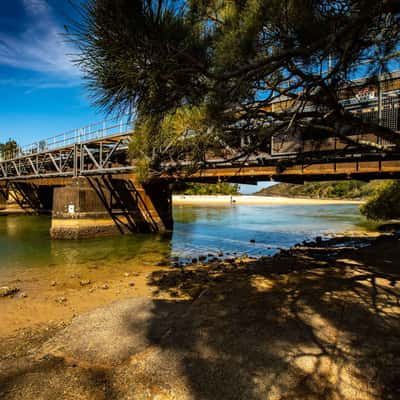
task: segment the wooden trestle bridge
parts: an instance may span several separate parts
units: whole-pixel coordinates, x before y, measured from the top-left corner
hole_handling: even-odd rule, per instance
[[[294,135],[273,137],[269,147],[256,155],[232,161],[232,154],[226,158],[209,156],[207,167],[189,175],[178,175],[171,165],[165,165],[166,173],[143,185],[136,179],[135,166],[129,161],[128,148],[133,133],[131,120],[127,117],[123,119],[113,119],[58,135],[24,147],[0,160],[0,196],[4,200],[11,194],[21,207],[30,210],[53,210],[53,237],[81,237],[93,234],[109,233],[116,228],[119,232],[148,230],[158,231],[172,227],[171,198],[169,183],[179,178],[191,181],[213,182],[224,181],[250,183],[266,180],[301,183],[305,181],[319,180],[400,178],[400,153],[392,143],[382,141],[372,133],[366,135],[369,142],[376,142],[377,146],[368,151],[353,148],[338,138],[332,137],[321,143],[305,142]],[[400,73],[393,73],[382,82],[380,92],[368,91],[345,101],[345,106],[365,119],[374,120],[400,134]],[[278,109],[289,106],[279,102],[272,106]]]

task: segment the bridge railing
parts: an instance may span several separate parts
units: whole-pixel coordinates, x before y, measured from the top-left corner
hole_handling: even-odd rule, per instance
[[[131,131],[133,128],[133,121],[131,115],[126,115],[121,118],[113,118],[88,125],[84,127],[75,129],[25,145],[3,155],[4,160],[10,160],[33,155],[65,148],[70,146],[121,134]]]

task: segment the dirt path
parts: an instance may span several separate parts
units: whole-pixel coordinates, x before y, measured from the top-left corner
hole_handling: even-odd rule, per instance
[[[271,259],[219,262],[207,266],[155,271],[149,276],[147,284],[153,291],[153,298],[139,297],[119,300],[75,317],[71,323],[62,323],[35,330],[24,330],[0,343],[0,399],[9,399],[282,399],[396,399],[400,397],[400,284],[398,280],[400,264],[400,240],[396,237],[379,239],[362,239],[369,246],[356,250],[351,246],[362,242],[355,239],[351,245],[341,239],[332,240],[329,246],[294,248]]]

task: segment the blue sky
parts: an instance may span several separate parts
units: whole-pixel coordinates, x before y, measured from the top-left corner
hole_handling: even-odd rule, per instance
[[[65,25],[70,25],[75,16],[73,8],[67,0],[1,0],[2,11],[0,17],[0,142],[11,138],[15,139],[21,144],[27,144],[43,137],[53,136],[58,133],[103,119],[103,115],[91,105],[79,70],[71,61],[76,50],[65,39]]]

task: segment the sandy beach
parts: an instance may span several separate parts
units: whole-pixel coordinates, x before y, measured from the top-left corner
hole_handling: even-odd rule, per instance
[[[275,205],[286,205],[291,204],[298,205],[305,204],[303,205],[334,204],[361,204],[364,202],[357,200],[318,199],[300,198],[293,198],[273,196],[236,195],[235,196],[223,195],[174,195],[173,200],[174,204],[198,204],[205,205],[210,204],[214,205],[219,204],[230,204],[233,202],[234,204]]]

